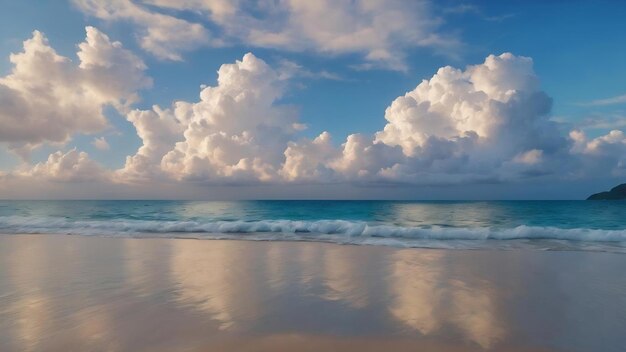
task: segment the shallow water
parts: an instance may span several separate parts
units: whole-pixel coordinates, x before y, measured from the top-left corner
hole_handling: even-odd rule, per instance
[[[177,239],[142,239],[44,235],[0,236],[0,351],[56,351],[79,350],[106,351],[159,351],[180,350],[243,351],[351,351],[415,351],[622,351],[626,343],[626,255],[588,252],[488,251],[401,249],[371,246],[345,246],[317,243],[181,240]]]
[[[492,248],[501,249],[530,248],[556,250],[582,250],[626,252],[626,202],[612,201],[518,201],[466,202],[344,201],[245,201],[223,202],[173,201],[0,201],[0,233],[38,233],[146,237],[181,237],[217,239],[221,238],[263,240],[297,240],[360,244],[386,245],[400,247],[459,248]]]

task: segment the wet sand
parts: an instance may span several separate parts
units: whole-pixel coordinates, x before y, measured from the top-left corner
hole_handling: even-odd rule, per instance
[[[547,252],[527,250],[489,251],[408,249],[295,242],[265,242],[206,240],[108,238],[54,235],[0,235],[0,351],[174,351],[415,351],[622,351],[626,340],[626,254],[591,252]]]

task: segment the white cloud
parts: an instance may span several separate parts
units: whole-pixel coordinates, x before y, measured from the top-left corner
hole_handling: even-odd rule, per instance
[[[60,181],[77,180],[99,177],[116,182],[146,184],[153,182],[179,184],[260,184],[336,183],[440,185],[512,181],[549,176],[555,179],[592,177],[608,173],[614,176],[626,175],[626,137],[622,131],[614,130],[604,136],[589,139],[582,131],[573,131],[566,137],[560,133],[558,123],[550,120],[551,100],[541,89],[530,59],[509,54],[487,57],[483,63],[460,69],[445,67],[411,91],[395,99],[385,111],[386,126],[372,136],[356,133],[348,136],[343,144],[336,145],[327,131],[312,139],[297,137],[303,126],[298,120],[296,109],[281,102],[291,78],[250,53],[234,63],[221,65],[216,85],[203,87],[197,102],[177,101],[168,110],[155,106],[149,110],[134,110],[127,113],[127,118],[135,127],[143,143],[135,155],[127,156],[125,167],[111,173],[104,171],[85,154],[73,150],[65,154],[58,152],[51,155],[47,162],[23,169],[20,174]]]
[[[556,123],[549,121],[551,99],[539,89],[539,82],[532,68],[532,59],[507,54],[489,56],[484,63],[461,70],[450,67],[441,68],[431,79],[422,81],[414,90],[394,100],[384,113],[388,124],[372,138],[357,134],[349,136],[346,142],[337,151],[329,145],[330,138],[321,136],[313,142],[303,141],[291,143],[286,153],[287,159],[283,172],[289,180],[310,180],[322,175],[353,181],[400,182],[418,184],[438,184],[506,180],[548,174],[566,165],[568,141],[559,134]]]
[[[618,130],[613,130],[605,135],[589,140],[583,132],[577,130],[570,132],[570,137],[575,143],[573,150],[576,152],[584,154],[604,154],[610,146],[615,146],[619,147],[626,144],[626,137],[622,131]]]
[[[283,96],[287,84],[283,72],[273,69],[262,60],[251,54],[246,54],[241,61],[222,65],[218,72],[218,84],[214,86],[205,86],[200,93],[200,102],[177,101],[171,110],[164,110],[156,106],[150,111],[132,111],[128,116],[129,121],[134,124],[143,143],[136,155],[128,157],[124,168],[117,171],[117,179],[122,182],[168,176],[177,180],[220,183],[295,181],[294,182],[331,180],[344,181],[353,178],[367,180],[377,175],[382,168],[391,166],[404,158],[400,148],[373,142],[371,138],[359,134],[351,135],[341,148],[337,148],[330,142],[330,134],[324,133],[311,142],[305,139],[295,142],[296,133],[302,129],[302,124],[298,122],[296,111],[291,107],[278,102]]]
[[[88,15],[108,21],[127,21],[137,26],[139,30],[138,39],[142,48],[161,59],[178,61],[182,60],[181,52],[209,43],[210,39],[209,32],[200,24],[194,23],[168,15],[152,11],[129,0],[73,0],[79,9]]]
[[[488,56],[483,64],[469,66],[464,70],[445,67],[406,94],[394,100],[385,112],[386,126],[374,136],[353,133],[340,147],[333,144],[330,133],[324,132],[314,139],[296,138],[300,126],[293,108],[278,103],[284,94],[286,76],[251,54],[246,54],[241,61],[223,65],[218,72],[218,85],[203,88],[198,102],[176,102],[171,110],[134,111],[129,116],[144,144],[135,156],[128,157],[125,168],[117,172],[120,179],[170,177],[177,180],[212,183],[278,183],[357,182],[435,184],[508,181],[550,175],[571,176],[577,162],[576,155],[590,154],[592,150],[604,150],[614,158],[605,160],[605,165],[621,163],[615,157],[620,139],[617,132],[593,141],[569,139],[560,134],[557,123],[550,120],[551,99],[541,90],[530,59],[506,53],[499,56]]]
[[[263,61],[250,54],[246,54],[241,61],[222,65],[218,72],[218,85],[204,87],[200,93],[200,102],[177,101],[171,110],[163,110],[155,106],[152,111],[133,111],[127,117],[135,126],[144,143],[136,155],[128,158],[124,169],[118,172],[121,180],[148,173],[153,175],[163,172],[174,179],[222,182],[240,182],[244,180],[255,180],[268,181],[277,179],[277,172],[283,160],[283,153],[289,140],[303,125],[298,124],[295,111],[292,107],[276,103],[282,97],[285,85],[280,73],[270,67]]]
[[[19,176],[26,177],[31,177],[43,180],[62,182],[104,181],[108,173],[98,164],[89,158],[87,153],[77,151],[75,148],[65,153],[58,151],[49,155],[48,159],[44,162],[38,163],[33,166],[24,165],[15,173]]]
[[[405,162],[406,158],[399,147],[391,146],[373,141],[372,138],[361,134],[353,134],[347,137],[346,141],[341,147],[341,157],[331,161],[329,165],[334,170],[348,180],[368,180],[385,178],[384,174],[388,169]]]
[[[442,50],[448,50],[457,44],[454,40],[444,37],[436,32],[441,20],[434,16],[427,1],[385,1],[379,0],[359,1],[336,1],[326,0],[313,2],[304,0],[286,0],[267,5],[263,17],[239,13],[240,17],[251,24],[237,35],[254,46],[279,48],[299,51],[308,50],[332,54],[361,53],[366,64],[400,70],[406,70],[405,50],[414,47],[429,47]],[[242,28],[229,28],[233,32],[242,31]]]
[[[475,177],[488,179],[501,177],[500,168],[505,167],[509,161],[526,160],[528,165],[536,165],[541,160],[559,155],[566,147],[567,142],[560,134],[555,123],[549,120],[551,99],[539,89],[538,79],[533,71],[531,59],[506,53],[499,56],[489,56],[483,64],[470,66],[463,70],[446,67],[442,68],[429,80],[425,80],[412,91],[396,99],[385,112],[385,117],[388,122],[384,129],[376,134],[376,141],[392,146],[400,146],[409,159],[405,165],[399,165],[387,175],[396,178],[409,179],[424,173],[445,174],[447,179],[456,175],[471,174]],[[535,162],[529,163],[532,158]]]
[[[175,143],[183,139],[182,133],[184,128],[175,117],[173,112],[169,110],[163,110],[155,105],[152,110],[133,110],[127,115],[127,119],[135,126],[138,135],[141,139],[143,144],[134,156],[127,156],[124,168],[117,171],[119,179],[123,181],[139,181],[149,179],[157,178],[162,176],[161,167],[161,158],[174,147]]]
[[[429,1],[423,0],[410,1],[394,0],[322,0],[318,1],[298,0],[258,1],[188,0],[179,1],[165,0],[146,0],[136,3],[129,0],[74,0],[80,9],[88,14],[107,21],[122,20],[132,22],[139,28],[140,41],[143,48],[163,59],[181,60],[180,51],[207,44],[220,45],[237,41],[257,47],[285,49],[291,51],[309,51],[332,55],[356,53],[362,55],[363,61],[359,68],[381,67],[398,70],[406,70],[406,51],[418,47],[426,47],[438,52],[453,55],[459,45],[455,38],[438,33],[442,20],[434,14]],[[209,41],[208,29],[199,24],[180,19],[181,11],[190,11],[201,14],[223,37]]]
[[[151,80],[144,75],[145,65],[140,59],[122,47],[121,43],[112,41],[104,34],[92,27],[86,27],[86,40],[79,44],[77,53],[80,63],[76,65],[68,58],[59,55],[49,44],[42,32],[35,31],[32,38],[25,41],[23,53],[11,54],[10,60],[13,65],[12,71],[6,76],[0,78],[0,141],[8,144],[11,149],[26,157],[32,149],[44,143],[66,143],[74,133],[96,133],[107,126],[107,121],[103,113],[103,106],[111,105],[122,111],[137,99],[136,90],[151,85]]]
[[[194,179],[198,180],[225,179],[234,182],[246,179],[271,180],[276,177],[276,166],[281,163],[284,149],[291,136],[296,130],[295,110],[290,107],[276,103],[283,93],[284,83],[279,78],[279,74],[263,61],[250,54],[246,54],[240,62],[222,65],[218,72],[218,86],[204,88],[200,95],[200,101],[196,103],[178,102],[176,106],[176,116],[186,127],[184,133],[184,141],[177,143],[175,148],[164,157],[162,164],[163,168],[177,179]]]
[[[97,148],[97,149],[102,151],[109,150],[110,148],[110,146],[105,137],[97,137],[92,141],[92,145]]]
[[[285,154],[285,162],[280,174],[288,181],[303,182],[344,181],[369,181],[382,178],[386,169],[402,162],[406,159],[400,148],[389,146],[382,143],[373,143],[372,138],[361,134],[353,134],[347,137],[346,142],[339,148],[334,147],[331,142],[331,135],[325,131],[312,141],[304,139],[297,142],[290,142]]]
[[[338,157],[338,152],[331,143],[331,135],[327,132],[322,132],[319,136],[312,140],[304,139],[298,142],[289,142],[287,148],[284,153],[285,159],[284,165],[279,172],[282,177],[287,181],[311,181],[330,180],[334,175],[328,166],[329,161]]]
[[[449,139],[456,138],[475,133],[479,138],[490,139],[498,138],[498,134],[507,128],[509,124],[529,122],[528,128],[535,123],[541,123],[547,119],[542,119],[550,110],[550,99],[538,89],[538,81],[532,69],[532,61],[528,58],[514,56],[510,53],[499,56],[489,56],[482,65],[470,66],[464,71],[450,67],[441,68],[430,80],[425,80],[412,91],[394,100],[385,113],[385,117],[388,122],[383,131],[377,133],[376,139],[387,144],[401,146],[408,156],[416,155],[431,137]],[[523,106],[529,104],[536,111],[522,111]],[[524,116],[513,116],[522,112]],[[518,121],[524,118],[528,121]]]
[[[620,130],[613,130],[605,135],[590,139],[581,131],[575,130],[570,133],[570,139],[574,142],[571,150],[572,154],[576,155],[580,164],[579,168],[585,171],[587,177],[589,175],[596,176],[605,176],[609,175],[622,177],[626,175],[626,134]]]

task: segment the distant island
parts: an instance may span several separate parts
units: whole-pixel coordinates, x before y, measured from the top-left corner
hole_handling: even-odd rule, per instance
[[[588,197],[587,200],[626,200],[626,183],[617,186],[613,188],[609,191],[602,192],[594,194]]]

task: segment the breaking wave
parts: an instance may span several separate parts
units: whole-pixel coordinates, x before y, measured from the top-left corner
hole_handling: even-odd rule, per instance
[[[526,226],[507,228],[473,227],[411,227],[342,220],[327,220],[305,221],[283,220],[233,221],[205,221],[121,220],[70,220],[66,218],[8,216],[0,218],[0,232],[8,234],[58,234],[99,235],[137,237],[181,237],[204,238],[228,238],[270,240],[315,240],[345,243],[360,243],[411,246],[410,242],[400,242],[404,240],[415,241],[474,241],[497,240],[561,240],[565,241],[626,243],[626,229],[615,230]],[[375,239],[392,239],[397,240],[377,243]]]

